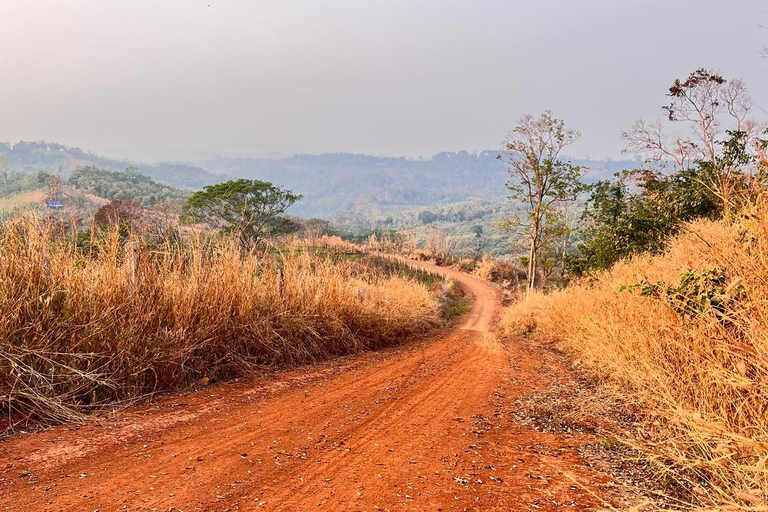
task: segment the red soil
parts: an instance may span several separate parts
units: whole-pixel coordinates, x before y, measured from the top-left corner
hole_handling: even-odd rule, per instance
[[[427,339],[389,349],[239,383],[211,387],[195,393],[165,399],[82,426],[62,426],[39,433],[18,436],[0,444],[0,510],[30,511],[35,510],[276,510],[588,510],[604,508],[600,488],[609,478],[590,468],[577,449],[589,440],[584,434],[545,434],[514,421],[514,402],[550,385],[540,368],[544,361],[534,346],[502,341],[491,332],[501,299],[496,289],[461,273],[448,271],[474,299],[473,308],[458,328],[443,330]]]

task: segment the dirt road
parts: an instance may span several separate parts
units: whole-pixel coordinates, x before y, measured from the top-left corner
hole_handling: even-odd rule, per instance
[[[20,436],[0,444],[0,510],[110,510],[285,510],[590,510],[603,508],[600,489],[607,477],[589,469],[576,448],[586,442],[582,434],[544,434],[514,420],[515,401],[550,385],[539,370],[542,360],[538,354],[513,342],[503,343],[491,332],[499,307],[498,291],[468,276],[452,272],[464,289],[475,297],[473,307],[458,328],[443,330],[430,338],[391,349],[249,381],[213,387],[118,414],[98,424],[59,427],[44,432]]]

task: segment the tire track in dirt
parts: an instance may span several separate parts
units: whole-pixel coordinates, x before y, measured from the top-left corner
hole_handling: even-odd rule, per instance
[[[514,343],[503,343],[491,332],[499,307],[499,291],[475,279],[450,269],[449,273],[474,299],[473,307],[457,329],[447,329],[430,338],[398,347],[243,383],[215,387],[123,413],[111,420],[79,427],[60,427],[38,434],[22,435],[0,445],[0,510],[496,510],[527,510],[596,509],[604,505],[597,497],[606,477],[589,469],[576,450],[586,439],[541,433],[515,423],[509,410],[515,399],[547,386],[535,369],[542,358]]]

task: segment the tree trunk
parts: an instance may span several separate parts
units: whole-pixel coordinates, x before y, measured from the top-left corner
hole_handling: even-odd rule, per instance
[[[539,235],[538,230],[538,221],[534,225],[534,226],[529,253],[528,274],[526,297],[528,297],[535,286],[536,271],[537,265],[537,248]]]
[[[567,210],[564,207],[565,225],[563,236],[563,239],[561,261],[561,279],[565,274],[565,265],[567,253],[567,248],[569,239],[570,229],[570,218]]]

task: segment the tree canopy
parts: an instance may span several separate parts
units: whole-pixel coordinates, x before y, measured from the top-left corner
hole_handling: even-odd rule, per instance
[[[183,209],[183,219],[188,222],[201,222],[220,230],[237,235],[243,243],[257,243],[266,236],[283,232],[290,223],[283,222],[278,216],[294,203],[302,198],[302,196],[260,180],[239,179],[204,187],[203,191],[195,192],[186,202]]]
[[[583,189],[581,178],[583,174],[582,168],[560,159],[561,150],[579,139],[580,133],[566,128],[563,120],[555,118],[551,111],[546,111],[537,118],[529,115],[522,118],[504,142],[502,148],[504,153],[498,158],[506,163],[510,179],[506,187],[510,190],[510,199],[520,201],[526,208],[525,219],[515,219],[510,223],[523,228],[529,241],[529,254],[525,261],[528,267],[527,290],[533,289],[536,282],[536,275],[542,263],[541,256],[548,243],[555,237],[561,237],[566,231],[558,207],[563,203],[574,200]]]

